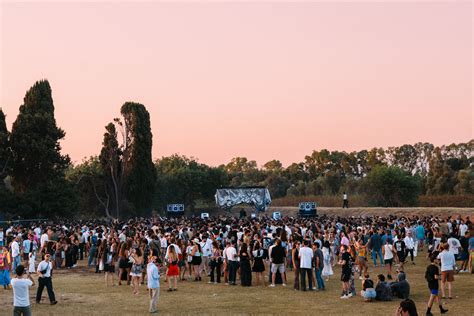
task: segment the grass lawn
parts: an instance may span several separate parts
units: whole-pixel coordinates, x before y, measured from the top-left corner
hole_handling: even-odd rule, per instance
[[[359,296],[344,300],[340,299],[339,267],[335,267],[335,276],[326,284],[327,290],[323,292],[304,292],[294,291],[292,287],[293,272],[288,272],[289,280],[287,287],[278,286],[274,288],[264,287],[256,287],[244,288],[240,286],[232,286],[207,284],[207,276],[200,282],[179,282],[177,292],[166,292],[167,286],[161,279],[162,289],[158,306],[161,314],[200,315],[227,314],[239,314],[243,315],[256,314],[307,314],[342,315],[393,315],[400,301],[365,303]],[[141,286],[139,296],[133,296],[131,286],[105,287],[103,276],[85,268],[82,262],[76,270],[57,270],[52,281],[59,304],[50,307],[45,288],[43,295],[42,305],[32,304],[33,315],[147,315],[148,301],[146,286]],[[454,284],[454,299],[444,302],[445,308],[450,309],[448,315],[474,315],[474,274],[457,274]],[[428,292],[424,274],[427,263],[425,256],[426,252],[422,252],[416,259],[416,265],[406,264],[406,270],[411,287],[411,298],[416,302],[419,314],[424,316]],[[12,291],[0,289],[0,315],[12,315]],[[370,263],[370,275],[375,280],[377,274],[384,272],[383,268],[373,268]],[[31,301],[34,302],[35,286],[30,292]],[[360,292],[361,282],[356,279],[356,289]],[[435,315],[440,313],[437,307],[432,309]]]

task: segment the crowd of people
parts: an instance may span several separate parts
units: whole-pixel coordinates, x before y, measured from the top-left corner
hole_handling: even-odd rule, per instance
[[[124,221],[64,221],[53,223],[30,223],[26,225],[16,224],[0,230],[0,283],[6,289],[18,287],[21,282],[24,289],[33,273],[39,275],[36,302],[41,303],[42,291],[46,287],[51,305],[56,303],[52,279],[54,269],[75,269],[81,260],[96,273],[104,273],[104,286],[130,285],[134,295],[139,295],[141,284],[147,284],[150,297],[150,312],[157,312],[161,276],[165,278],[169,292],[175,292],[183,281],[203,282],[217,284],[222,282],[231,286],[287,286],[287,275],[294,274],[292,289],[299,291],[325,291],[327,282],[334,277],[334,265],[340,265],[341,299],[349,299],[357,295],[355,279],[361,280],[361,297],[366,302],[391,300],[395,298],[403,299],[399,312],[414,316],[410,293],[409,266],[415,264],[414,257],[426,252],[427,267],[425,276],[429,293],[426,315],[432,315],[431,309],[434,303],[438,304],[441,313],[447,312],[442,303],[442,299],[452,299],[455,273],[473,272],[474,242],[473,224],[468,217],[395,216],[340,217],[323,215],[315,218],[284,218],[277,220],[263,216],[259,218],[216,217],[203,220],[198,218],[143,218]],[[18,299],[15,292],[14,306],[27,315],[28,306],[24,300]],[[373,267],[382,266],[386,273],[371,277],[368,268],[373,262]]]

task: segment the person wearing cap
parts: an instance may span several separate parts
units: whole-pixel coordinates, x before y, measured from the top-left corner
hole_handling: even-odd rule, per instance
[[[52,272],[53,266],[51,260],[50,262],[51,256],[50,254],[46,254],[43,261],[41,261],[37,268],[37,272],[39,277],[38,281],[39,285],[37,290],[36,299],[36,303],[39,304],[41,300],[42,293],[45,286],[47,288],[48,296],[50,300],[50,304],[53,305],[58,304],[55,298],[55,294],[53,289],[52,278]]]
[[[147,268],[147,286],[149,290],[150,296],[150,302],[149,313],[158,313],[157,307],[160,291],[160,276],[159,271],[157,265],[157,256],[151,256],[148,263]]]

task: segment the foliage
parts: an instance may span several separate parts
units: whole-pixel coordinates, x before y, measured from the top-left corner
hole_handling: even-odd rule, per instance
[[[364,188],[367,195],[369,204],[373,206],[394,207],[417,205],[417,200],[421,190],[420,180],[418,176],[413,176],[398,167],[392,166],[377,166],[372,169],[364,180]]]

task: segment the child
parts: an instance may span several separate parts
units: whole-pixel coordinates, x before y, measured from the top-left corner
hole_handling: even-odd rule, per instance
[[[430,297],[428,303],[426,315],[428,316],[432,316],[431,308],[435,300],[436,300],[439,306],[440,312],[443,314],[449,311],[442,307],[442,302],[438,295],[439,291],[439,284],[440,272],[439,268],[436,263],[438,253],[434,252],[430,257],[431,264],[427,268],[425,274],[425,278],[428,283],[428,287],[430,291]]]

